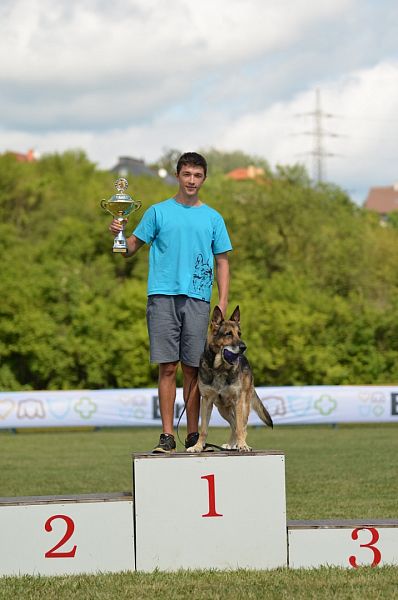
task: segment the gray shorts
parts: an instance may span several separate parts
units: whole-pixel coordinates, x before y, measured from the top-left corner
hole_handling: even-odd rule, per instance
[[[180,361],[188,366],[198,367],[200,357],[204,349],[209,322],[210,304],[205,301],[183,295],[172,296],[156,294],[148,297],[146,314],[150,345],[150,360],[154,363],[164,363]]]

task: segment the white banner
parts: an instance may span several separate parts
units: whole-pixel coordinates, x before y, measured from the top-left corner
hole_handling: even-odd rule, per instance
[[[71,427],[88,426],[93,427],[126,426],[160,426],[157,389],[122,389],[111,390],[0,392],[0,428],[9,429],[40,427]],[[259,395],[272,417],[275,425],[290,424],[329,424],[349,422],[367,423],[376,422],[398,422],[398,386],[304,386],[302,387],[264,387],[256,388]],[[184,408],[182,389],[178,389],[175,410],[175,425]],[[211,426],[226,426],[226,422],[220,416],[215,408],[211,420]],[[253,411],[248,422],[252,425],[263,424]],[[180,423],[186,425],[185,413]]]

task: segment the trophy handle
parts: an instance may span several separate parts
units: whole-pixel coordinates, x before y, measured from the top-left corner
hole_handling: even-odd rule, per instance
[[[109,209],[108,210],[107,204],[108,206],[108,200],[107,202],[104,198],[102,201],[101,199],[100,205],[104,210],[113,216]]]

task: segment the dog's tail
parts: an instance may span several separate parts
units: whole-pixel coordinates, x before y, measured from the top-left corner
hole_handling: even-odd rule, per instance
[[[273,422],[271,417],[267,410],[264,406],[261,400],[255,391],[254,391],[252,395],[251,401],[252,407],[258,415],[263,422],[269,427],[273,428]]]

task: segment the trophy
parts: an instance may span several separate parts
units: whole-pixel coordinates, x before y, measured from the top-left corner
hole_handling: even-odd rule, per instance
[[[116,180],[115,187],[118,193],[112,196],[108,201],[104,200],[101,201],[101,207],[119,221],[123,226],[123,221],[127,220],[130,214],[141,208],[141,202],[132,199],[129,195],[125,193],[128,186],[128,182],[127,179],[121,177]],[[122,229],[117,235],[114,240],[113,249],[113,253],[127,253],[128,251],[127,242],[123,232],[124,225]]]

